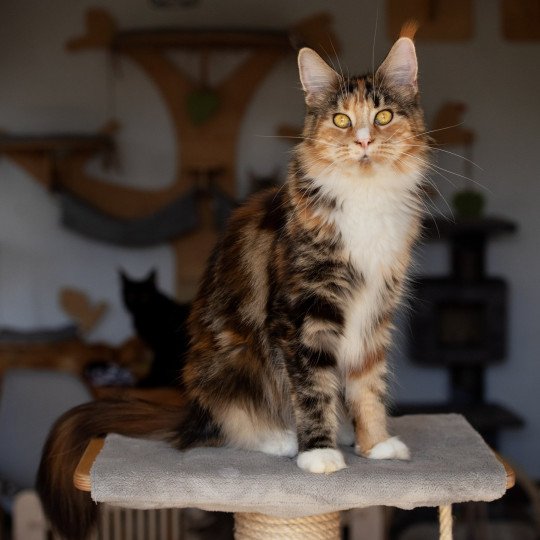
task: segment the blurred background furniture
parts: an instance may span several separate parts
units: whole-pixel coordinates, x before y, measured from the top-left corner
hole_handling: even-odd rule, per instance
[[[455,220],[440,217],[424,221],[426,240],[447,242],[450,254],[451,268],[447,276],[427,277],[423,276],[416,279],[413,286],[414,308],[411,315],[410,356],[413,361],[426,367],[447,368],[449,376],[449,395],[446,402],[432,403],[411,403],[398,405],[393,412],[397,414],[441,414],[452,412],[463,414],[471,424],[485,439],[492,448],[497,449],[500,430],[523,426],[523,419],[505,406],[485,400],[485,374],[489,366],[503,362],[507,357],[507,342],[509,293],[505,278],[488,276],[486,254],[488,241],[503,235],[514,233],[518,227],[515,223],[504,218],[484,217]]]

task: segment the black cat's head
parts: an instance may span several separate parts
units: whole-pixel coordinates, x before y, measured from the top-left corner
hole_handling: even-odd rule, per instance
[[[131,278],[122,270],[119,271],[121,280],[123,301],[128,310],[132,312],[151,304],[158,293],[156,282],[157,272],[153,268],[148,275],[140,280],[135,280]]]

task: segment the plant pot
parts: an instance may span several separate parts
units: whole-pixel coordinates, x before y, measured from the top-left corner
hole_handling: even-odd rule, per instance
[[[484,195],[474,190],[468,189],[457,192],[453,197],[452,203],[457,216],[461,218],[479,218],[483,213],[485,202]]]

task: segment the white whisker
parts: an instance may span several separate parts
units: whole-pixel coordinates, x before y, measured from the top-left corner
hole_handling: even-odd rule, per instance
[[[413,138],[428,134],[461,126],[465,122],[461,122],[459,123],[454,125],[448,126],[445,127],[432,130],[428,130],[423,132],[414,134],[408,137],[395,141],[393,142],[400,143]],[[392,139],[393,137],[397,132],[394,132],[394,134],[383,142],[386,142]]]
[[[441,173],[435,169],[433,164],[427,160],[411,154],[406,152],[401,152],[402,154],[407,156],[420,162],[429,170],[431,170],[436,174],[437,174],[443,178],[451,184],[452,186],[457,188],[456,184],[449,179]]]
[[[484,169],[479,165],[473,161],[459,154],[441,148],[437,148],[431,145],[430,144],[429,149],[432,150],[449,154],[462,159],[467,162],[471,164],[480,170],[484,171]],[[410,144],[407,146],[412,147],[422,147],[426,145],[418,145]]]
[[[440,170],[467,180],[473,183],[479,187],[479,188],[483,189],[489,193],[492,193],[491,189],[477,181],[467,176],[444,168],[437,165],[431,164],[431,167]]]
[[[452,207],[451,206],[437,186],[433,181],[426,176],[421,173],[420,173],[425,182],[433,188],[437,193],[443,201],[445,205],[449,211],[453,221],[455,221]]]

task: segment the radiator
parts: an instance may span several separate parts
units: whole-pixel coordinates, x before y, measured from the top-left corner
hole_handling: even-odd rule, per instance
[[[202,536],[209,539],[213,536],[200,535],[200,529],[204,529],[214,514],[192,509],[137,510],[120,508],[101,504],[98,528],[90,540],[200,540]],[[67,540],[52,533],[43,512],[40,501],[35,491],[25,490],[16,495],[13,507],[13,529],[12,540]],[[382,507],[373,507],[342,512],[342,525],[348,528],[348,537],[352,540],[380,540],[385,537],[384,530],[384,515]]]
[[[190,540],[191,535],[185,533],[184,509],[139,510],[127,509],[104,505],[100,505],[100,516],[97,529],[90,540]],[[61,537],[52,533],[45,517],[36,491],[26,490],[16,496],[13,507],[13,529],[12,540],[66,540]]]

